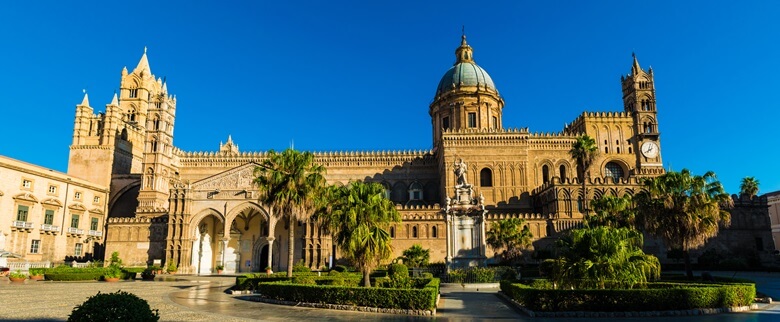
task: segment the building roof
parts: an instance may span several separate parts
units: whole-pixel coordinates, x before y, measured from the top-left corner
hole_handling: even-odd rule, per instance
[[[444,75],[440,81],[437,90],[437,96],[443,93],[462,86],[476,86],[482,88],[488,88],[494,91],[497,91],[492,79],[486,71],[475,63],[473,59],[473,49],[467,44],[465,35],[463,34],[461,44],[456,50],[456,63]]]

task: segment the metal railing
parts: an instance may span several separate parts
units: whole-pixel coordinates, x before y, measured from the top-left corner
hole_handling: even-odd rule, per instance
[[[33,224],[32,222],[20,221],[13,221],[12,223],[12,227],[22,228],[29,229],[33,228]]]
[[[60,231],[60,227],[58,226],[47,224],[42,224],[41,226],[41,230],[46,231],[51,231],[58,232]]]
[[[89,230],[88,233],[88,235],[98,237],[102,237],[102,231],[93,230]]]

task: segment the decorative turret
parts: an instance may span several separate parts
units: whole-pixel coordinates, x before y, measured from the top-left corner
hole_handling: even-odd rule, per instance
[[[490,129],[494,130],[502,128],[502,111],[504,104],[491,78],[486,71],[476,64],[473,57],[473,49],[467,42],[464,33],[459,47],[455,50],[456,62],[443,76],[437,88],[433,103],[431,103],[429,110],[432,119],[434,147],[438,145],[443,132],[454,130],[469,129]]]

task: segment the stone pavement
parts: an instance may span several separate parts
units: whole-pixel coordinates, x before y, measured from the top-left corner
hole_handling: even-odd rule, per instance
[[[139,280],[114,283],[96,282],[41,282],[27,281],[22,284],[12,283],[0,278],[0,321],[64,321],[75,306],[84,302],[89,297],[99,292],[127,291],[147,300],[152,308],[160,309],[161,321],[351,321],[360,320],[383,321],[479,321],[494,320],[551,321],[562,322],[562,318],[530,318],[520,313],[496,296],[497,289],[464,290],[457,288],[443,288],[437,316],[433,318],[399,315],[343,311],[283,306],[250,301],[244,296],[227,294],[223,291],[233,285],[234,277],[224,276],[177,276],[164,281],[144,282]],[[705,316],[670,318],[640,318],[610,319],[610,321],[674,322],[681,321],[780,321],[780,304],[763,305],[761,311]],[[760,291],[780,299],[780,274],[742,273],[735,277],[755,279]],[[605,319],[577,319],[578,322],[603,321]]]

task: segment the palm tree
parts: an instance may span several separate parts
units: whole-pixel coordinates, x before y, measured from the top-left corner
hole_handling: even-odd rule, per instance
[[[730,213],[724,209],[732,206],[732,200],[725,191],[713,172],[708,172],[701,176],[691,175],[690,170],[684,169],[680,172],[670,172],[655,178],[645,179],[644,190],[635,196],[638,212],[638,221],[645,231],[662,240],[668,248],[682,250],[685,263],[686,272],[689,279],[693,278],[690,262],[689,250],[700,247],[709,239],[716,236],[719,230],[719,225],[726,227],[730,224]]]
[[[324,167],[314,162],[314,155],[309,152],[302,152],[291,149],[287,149],[280,153],[270,150],[267,157],[254,171],[255,178],[253,182],[257,185],[259,192],[259,200],[270,208],[271,214],[276,213],[278,219],[286,215],[288,219],[288,258],[287,275],[291,277],[294,263],[294,232],[297,222],[309,220],[317,204],[317,200],[325,184]]]
[[[585,215],[585,224],[590,227],[603,226],[618,228],[622,227],[633,228],[635,223],[635,210],[632,204],[632,200],[630,196],[617,197],[608,195],[591,201],[591,207],[595,212]]]
[[[336,188],[331,200],[330,213],[324,214],[321,222],[325,223],[333,234],[335,242],[344,256],[352,262],[363,274],[364,287],[370,287],[370,272],[384,260],[388,259],[392,255],[391,238],[387,230],[390,222],[400,222],[400,215],[396,209],[394,203],[385,197],[384,187],[378,183],[366,183],[355,181],[346,186]]]
[[[754,177],[746,177],[742,179],[740,188],[741,190],[740,195],[747,195],[751,199],[756,196],[759,190],[759,186],[760,182]]]
[[[557,241],[557,246],[562,256],[552,261],[551,276],[554,284],[562,288],[568,287],[583,288],[631,288],[637,285],[642,285],[653,279],[657,279],[660,274],[660,263],[655,256],[645,254],[642,250],[643,240],[642,233],[634,229],[603,226],[594,228],[576,229]]]
[[[486,243],[495,250],[504,249],[501,256],[503,261],[511,262],[517,259],[522,255],[522,251],[528,248],[531,244],[533,239],[533,235],[523,219],[517,218],[510,218],[493,222],[490,228],[486,233]]]
[[[586,177],[589,173],[588,170],[597,153],[597,146],[595,140],[591,137],[587,135],[577,136],[569,152],[569,153],[572,158],[576,160],[578,167],[578,176],[582,186],[582,207],[587,214],[587,196]]]
[[[417,268],[428,264],[430,257],[430,250],[422,248],[421,244],[414,244],[411,247],[403,251],[401,259],[406,266]]]

